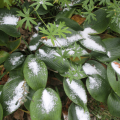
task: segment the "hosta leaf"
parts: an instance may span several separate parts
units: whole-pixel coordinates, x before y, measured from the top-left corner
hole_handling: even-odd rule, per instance
[[[58,95],[55,91],[50,88],[45,88],[47,89],[40,88],[42,89],[37,90],[33,96],[32,99],[34,102],[31,101],[30,107],[30,111],[31,119],[34,120],[61,120],[61,110],[62,106],[61,101]]]
[[[12,8],[9,10],[6,8],[1,8],[0,11],[0,17],[1,15],[0,20],[0,25],[1,23],[0,28],[0,30],[4,31],[5,33],[11,36],[16,37],[20,37],[20,31],[19,33],[16,27],[17,23],[19,19],[20,18],[16,15],[16,11],[18,11],[18,9],[16,8]]]
[[[111,30],[114,30],[112,31],[116,32],[120,34],[119,21],[118,23],[114,22],[112,23],[110,22],[109,26]]]
[[[89,24],[87,21],[84,23],[84,28],[90,27],[91,28],[95,30],[96,31],[98,32],[96,33],[101,33],[105,31],[109,24],[110,20],[111,19],[106,17],[107,15],[106,11],[102,9],[99,9],[94,12],[92,13],[96,15],[95,18],[98,20],[94,21],[96,20],[92,20]]]
[[[33,89],[29,88],[29,92],[27,96],[27,100],[24,104],[24,105],[29,112],[30,110],[30,103],[33,102],[32,98],[35,92]]]
[[[46,65],[50,68],[54,70],[60,72],[58,73],[63,73],[67,71],[68,71],[69,67],[69,61],[65,59],[64,61],[63,59],[63,64],[61,61],[57,60],[56,61],[56,56],[60,56],[56,51],[56,49],[45,47],[47,46],[43,46],[43,47],[40,48],[42,49],[37,50],[36,54],[35,54],[37,58],[43,61],[43,63],[44,61]]]
[[[71,83],[67,77],[66,79],[64,79],[63,83],[64,89],[66,94],[69,98],[70,99],[75,103],[81,106],[85,109],[86,108],[87,100],[87,96],[86,92],[85,87],[81,80],[72,80],[72,81]]]
[[[120,38],[107,38],[109,39],[104,39],[103,42],[105,45],[107,50],[106,54],[107,53],[106,55],[102,54],[94,53],[91,54],[99,60],[99,61],[104,62],[110,62],[114,60],[115,59],[119,58],[120,56],[119,51],[120,53],[120,39],[119,41]]]
[[[3,111],[1,103],[0,106],[0,120],[3,120]]]
[[[75,21],[69,18],[63,17],[59,18],[58,21],[58,22],[62,21],[60,22],[65,22],[66,26],[76,31],[79,31],[84,29]]]
[[[95,34],[96,32],[96,31],[90,28],[85,28],[84,31],[80,32],[80,33],[82,37],[84,39],[80,41],[81,44],[88,49],[90,49],[90,50],[102,53],[105,53],[106,52],[106,48],[100,37],[98,36],[88,35],[91,34]]]
[[[41,36],[37,34],[34,34],[31,38],[29,45],[29,49],[32,51],[34,51],[38,49],[42,43],[40,43],[40,40]]]
[[[46,86],[48,74],[47,68],[44,62],[36,58],[35,57],[35,56],[31,54],[32,55],[29,55],[26,59],[25,64],[24,62],[24,67],[23,71],[25,79],[30,87],[34,90],[36,90],[40,88],[44,88]]]
[[[87,107],[85,111],[84,108],[73,103],[72,103],[69,108],[68,113],[68,119],[71,120],[90,120],[90,117],[88,109],[87,110]]]
[[[87,79],[86,84],[88,90],[90,94],[94,99],[99,101],[102,102],[106,102],[109,94],[110,92],[110,86],[107,79],[103,79],[100,75],[93,75],[91,76]]]
[[[10,55],[7,59],[4,64],[5,69],[8,71],[12,70],[19,66],[20,65],[24,62],[25,57],[22,53],[18,52],[15,52],[11,54]]]
[[[66,35],[66,39],[62,37],[60,39],[59,36],[54,37],[57,39],[55,40],[54,41],[55,44],[53,46],[53,42],[52,44],[51,39],[43,40],[40,41],[45,45],[49,47],[68,47],[68,46],[73,44],[75,42],[80,40],[81,39],[83,38],[80,36],[80,32],[76,31],[73,30],[69,28],[70,29],[66,29],[72,33],[70,34],[71,33],[64,34]]]
[[[18,39],[14,41],[9,41],[7,46],[11,51],[12,52],[16,50],[19,46],[21,42],[21,38]]]
[[[86,75],[90,75],[91,76],[97,74],[101,76],[102,78],[106,79],[107,78],[106,73],[107,75],[107,72],[105,68],[102,64],[98,62],[93,60],[91,60],[87,61],[83,66],[83,69],[86,74]]]
[[[108,97],[107,103],[110,114],[117,117],[120,117],[120,97],[118,96],[113,92],[112,91]]]
[[[116,61],[114,61],[110,63],[107,68],[107,75],[109,83],[112,88],[117,95],[120,96],[120,70],[119,66],[120,62]],[[117,63],[119,64],[116,64]]]
[[[7,46],[7,41],[8,43],[9,39],[8,35],[4,32],[0,30],[0,46]]]
[[[2,63],[9,57],[9,53],[5,51],[0,51],[0,65]]]
[[[21,105],[22,104],[23,104],[26,98],[26,96],[29,91],[28,92],[28,87],[25,81],[19,78],[17,78],[11,81],[6,83],[3,87],[1,99],[2,99],[1,101],[2,107],[3,105],[4,116],[11,114],[13,112],[18,109]]]

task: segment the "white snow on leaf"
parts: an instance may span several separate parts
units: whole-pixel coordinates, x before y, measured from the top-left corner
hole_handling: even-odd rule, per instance
[[[20,60],[22,56],[23,58],[23,55],[21,55],[17,57],[18,56],[16,56],[12,58],[10,58],[10,61],[12,65],[16,65]]]
[[[35,51],[37,48],[39,44],[39,43],[34,44],[36,45],[30,45],[29,48],[31,51]]]
[[[106,51],[104,47],[97,43],[93,40],[91,38],[89,34],[91,34],[98,33],[96,31],[90,28],[85,28],[84,31],[82,31],[80,32],[84,40],[81,41],[81,42],[86,48],[90,49],[91,47],[92,50],[96,50],[104,52]]]
[[[89,88],[92,89],[97,89],[101,86],[102,82],[101,81],[96,79],[92,77],[89,77],[89,83],[90,81]]]
[[[9,15],[11,14],[7,15],[6,16],[2,18],[2,20],[1,24],[8,24],[13,25],[17,25],[17,23],[19,19],[20,18],[13,16],[15,15]]]
[[[85,110],[81,107],[76,105],[75,106],[76,113],[78,120],[90,120],[89,113],[90,112],[84,111]]]
[[[91,64],[87,63],[86,62],[83,66],[83,71],[84,69],[85,74],[90,75],[97,74],[101,75],[101,71],[97,69],[95,65],[92,66]]]
[[[50,111],[54,110],[54,108],[56,104],[56,101],[59,99],[55,96],[53,96],[55,95],[49,92],[45,89],[42,94],[42,110],[43,114],[46,113],[48,114]]]
[[[37,62],[36,59],[32,59],[28,64],[29,69],[32,71],[33,75],[38,75],[38,73],[39,73],[41,68],[40,67]]]
[[[107,55],[110,59],[111,55],[110,50],[109,52],[108,50]]]
[[[68,120],[68,114],[64,113],[63,114],[64,120]]]
[[[15,89],[13,93],[13,98],[12,99],[8,99],[10,100],[4,103],[7,105],[7,111],[9,111],[11,113],[17,109],[18,109],[21,104],[23,104],[24,99],[25,101],[25,96],[27,93],[25,90],[25,84],[24,86],[25,82],[26,81],[21,81]]]
[[[57,56],[61,56],[54,50],[50,50],[49,52],[45,52],[43,49],[39,49],[39,51],[40,55],[38,55],[42,58],[46,57],[51,58],[55,58],[55,54]]]
[[[84,102],[82,103],[87,103],[87,97],[85,89],[79,84],[73,80],[72,80],[71,84],[68,77],[66,80],[71,90],[72,90],[70,96],[74,99],[76,99],[76,95],[77,96]]]
[[[40,21],[37,26],[34,28],[38,31],[39,30],[39,26],[41,23]]]
[[[64,38],[56,38],[56,40],[54,40],[55,45],[52,44],[51,39],[47,39],[47,42],[46,40],[42,40],[43,44],[44,44],[51,47],[62,47],[60,46],[64,47],[70,45],[76,41],[80,40],[81,39],[83,38],[79,35],[81,34],[75,34],[69,37],[66,37],[66,39]]]
[[[0,91],[0,96],[2,93],[2,91]]]
[[[120,75],[120,63],[116,62],[118,61],[115,61],[111,62],[111,65],[114,70]]]

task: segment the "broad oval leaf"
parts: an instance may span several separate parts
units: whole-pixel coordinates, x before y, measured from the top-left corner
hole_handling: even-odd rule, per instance
[[[1,64],[9,57],[9,53],[5,51],[0,51],[0,64]]]
[[[90,120],[90,117],[88,109],[87,110],[87,107],[85,111],[84,108],[80,106],[73,103],[72,103],[69,108],[68,111],[68,119],[71,120]]]
[[[75,31],[75,30],[68,28],[70,29],[66,29],[72,33],[70,34],[71,33],[64,34],[66,35],[66,39],[62,37],[61,38],[58,36],[56,36],[56,40],[54,40],[54,44],[55,43],[53,46],[53,42],[52,44],[51,39],[43,40],[40,41],[45,45],[49,47],[67,47],[71,45],[75,42],[80,40],[81,39],[83,38],[80,36],[80,32],[79,31]]]
[[[24,105],[29,112],[30,110],[30,103],[33,102],[32,98],[35,92],[33,89],[29,88],[29,92],[27,96],[27,100],[24,104]]]
[[[113,92],[112,91],[108,97],[107,103],[110,114],[117,117],[120,117],[120,97],[118,96]]]
[[[97,30],[97,34],[100,33],[104,32],[108,26],[110,22],[110,18],[105,17],[107,16],[107,15],[106,11],[102,9],[99,9],[94,12],[92,13],[95,14],[95,18],[98,20],[94,21],[96,20],[92,20],[89,24],[87,20],[84,24],[84,28],[90,27],[91,28],[95,30],[96,32]]]
[[[109,83],[115,93],[119,96],[120,96],[120,77],[119,73],[120,75],[120,70],[119,65],[120,62],[116,61],[114,61],[110,63],[107,68],[107,75]],[[119,64],[115,64],[116,63],[117,63]]]
[[[3,120],[3,111],[1,103],[0,106],[0,120]]]
[[[68,70],[70,66],[69,65],[69,61],[65,59],[65,61],[64,59],[62,63],[60,60],[56,60],[57,57],[56,56],[60,57],[58,56],[60,56],[56,51],[56,49],[45,47],[47,46],[43,46],[43,47],[40,48],[42,49],[37,50],[36,54],[35,52],[36,57],[44,62],[45,62],[46,65],[50,68],[54,70],[60,72],[58,73],[63,73],[67,71],[68,71]]]
[[[110,22],[109,26],[111,30],[112,30],[120,34],[119,21],[118,23],[114,22],[112,23]]]
[[[31,54],[32,55],[30,55],[27,57],[25,62],[24,65],[23,71],[25,79],[30,87],[34,90],[38,90],[40,88],[44,88],[46,86],[48,74],[47,68],[44,62],[36,58],[35,57],[35,56]]]
[[[100,101],[101,102],[105,102],[106,104],[107,99],[111,89],[110,90],[110,86],[107,79],[103,79],[101,76],[96,74],[97,75],[93,75],[88,78],[86,82],[86,85],[89,92],[92,97],[96,100]]]
[[[27,85],[25,81],[19,78],[17,78],[13,80],[6,83],[3,87],[2,93],[1,96],[1,103],[3,107],[4,115],[5,116],[10,114],[16,110],[22,105],[20,104],[23,104],[26,98],[27,93],[30,92],[27,90],[29,90]]]
[[[0,11],[0,17],[1,15],[0,20],[0,25],[1,23],[0,28],[0,30],[4,31],[5,33],[11,36],[16,37],[20,37],[20,33],[17,29],[16,26],[19,19],[20,18],[16,15],[16,11],[20,10],[16,8],[12,8],[9,10],[6,8],[1,8]]]
[[[6,60],[4,64],[5,69],[8,71],[12,70],[19,66],[20,65],[24,62],[25,57],[22,53],[18,52],[15,52],[11,54],[10,55]]]
[[[30,106],[30,111],[31,119],[34,120],[61,120],[61,112],[62,106],[61,101],[58,95],[55,91],[50,88],[45,88],[47,89],[42,88],[38,90],[37,90],[33,96]]]
[[[69,78],[65,78],[63,82],[64,89],[66,94],[69,98],[71,100],[75,103],[81,106],[85,109],[87,104],[87,96],[85,87],[81,80],[72,80],[72,82],[69,81]]]
[[[106,53],[106,48],[100,37],[96,35],[96,36],[89,35],[89,34],[93,34],[97,33],[93,28],[92,30],[89,26],[88,28],[85,28],[83,32],[82,30],[80,33],[83,39],[80,41],[81,44],[88,49],[90,49],[90,50],[102,53]]]
[[[98,62],[93,60],[90,60],[88,61],[83,65],[83,69],[86,74],[86,75],[90,75],[91,76],[97,74],[101,76],[102,78],[106,79],[107,78],[107,74],[106,76],[107,72],[105,68],[102,64]]]

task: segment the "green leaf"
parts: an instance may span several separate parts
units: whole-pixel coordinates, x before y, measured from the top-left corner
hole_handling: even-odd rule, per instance
[[[89,35],[89,32],[93,33],[92,32],[94,33],[94,30],[90,28],[85,28],[83,32],[81,32],[81,33],[83,40],[79,41],[84,47],[90,50],[101,53],[106,53],[106,48],[100,37],[96,35],[96,36]]]
[[[115,32],[119,33],[120,34],[119,22],[115,23],[115,22],[109,24],[110,29],[114,31]]]
[[[91,76],[96,74],[99,75],[104,79],[108,78],[107,77],[107,74],[106,76],[107,72],[104,66],[100,63],[94,60],[89,60],[83,65],[83,69],[86,74],[87,75]]]
[[[87,107],[85,111],[84,108],[80,106],[73,103],[72,103],[69,108],[68,111],[68,119],[71,120],[90,120],[90,115],[88,110]]]
[[[103,79],[100,75],[93,75],[91,76],[87,79],[86,84],[88,90],[90,94],[94,99],[99,101],[102,102],[106,103],[108,96],[110,92],[110,86],[107,79]]]
[[[31,119],[34,120],[61,120],[61,116],[62,106],[61,101],[58,95],[55,91],[50,88],[45,88],[47,89],[40,88],[42,89],[37,90],[33,96],[32,98],[33,102],[32,100],[30,106],[30,111]]]
[[[23,20],[18,21],[17,28],[20,27],[22,27],[23,23],[26,22],[25,29],[27,29],[27,28],[31,31],[32,26],[31,25],[30,23],[37,25],[37,24],[34,20],[35,18],[30,17],[30,9],[26,10],[28,9],[24,8],[22,13],[22,11],[17,11],[18,14],[17,15],[25,18],[21,19]]]
[[[7,46],[11,51],[12,53],[14,51],[20,46],[21,42],[21,38],[18,39],[13,41],[9,41]]]
[[[24,62],[25,57],[22,53],[18,52],[15,52],[11,54],[10,55],[6,60],[4,64],[5,69],[8,71],[10,71],[14,69],[20,65]]]
[[[9,57],[9,53],[5,51],[0,51],[0,64],[1,64]]]
[[[3,111],[1,103],[0,106],[0,120],[3,120]]]
[[[1,103],[3,107],[3,112],[4,116],[6,116],[12,113],[20,107],[22,103],[23,104],[25,102],[27,93],[30,92],[27,90],[29,90],[27,85],[25,81],[23,79],[17,78],[13,80],[6,83],[3,87],[2,93],[2,97],[0,98],[2,98]]]
[[[109,63],[108,67],[107,68],[107,75],[109,83],[112,88],[117,95],[120,96],[120,70],[119,66],[120,62],[116,60],[112,61],[114,62]]]
[[[8,35],[4,32],[0,30],[0,46],[7,46],[8,40],[9,42],[9,38]]]
[[[3,86],[4,85],[0,85],[0,104],[1,102],[1,97]]]
[[[50,48],[46,46],[42,46],[41,49],[37,50],[35,54],[36,58],[40,59],[41,60],[44,62],[45,62],[45,63],[49,68],[59,72],[59,73],[63,73],[67,71],[68,71],[68,70],[70,66],[69,65],[69,61],[65,59],[63,62],[61,62],[58,60],[56,60],[56,56],[60,56],[56,51],[56,49]]]
[[[84,29],[75,21],[69,18],[63,17],[59,18],[57,21],[57,23],[60,22],[65,22],[66,26],[76,31],[80,31]]]
[[[110,114],[117,117],[120,117],[120,113],[119,115],[120,111],[120,97],[118,96],[113,92],[112,91],[108,97],[107,103]]]
[[[44,62],[40,60],[33,56],[35,55],[32,54],[30,55],[28,55],[25,61],[24,66],[23,72],[24,74],[25,79],[30,87],[34,90],[38,90],[40,88],[44,88],[46,86],[48,74],[47,68]]]
[[[29,88],[29,92],[27,96],[26,97],[27,100],[24,104],[24,105],[29,112],[30,110],[30,103],[35,101],[32,100],[32,98],[35,92],[33,89]]]
[[[70,82],[69,78],[65,78],[67,79],[64,79],[63,84],[64,90],[66,94],[69,98],[71,100],[78,105],[82,106],[85,110],[87,103],[87,95],[85,87],[81,80],[72,80],[72,82]]]
[[[105,31],[109,24],[110,20],[110,18],[106,18],[107,14],[105,10],[101,9],[99,9],[94,12],[92,13],[96,15],[95,18],[98,20],[94,21],[96,20],[92,20],[89,24],[87,21],[84,23],[84,28],[88,28],[89,27],[93,29],[98,33],[101,33]]]

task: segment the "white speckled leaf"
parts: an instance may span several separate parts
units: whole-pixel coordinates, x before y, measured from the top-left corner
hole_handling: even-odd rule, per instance
[[[89,92],[92,97],[97,100],[101,102],[106,102],[107,100],[107,98],[110,92],[110,86],[107,79],[103,79],[101,76],[96,74],[97,75],[93,75],[89,77],[88,78],[86,82],[86,85]]]
[[[23,71],[25,79],[30,87],[34,90],[38,90],[40,88],[44,88],[46,86],[48,74],[47,68],[44,62],[38,59],[32,54],[28,56],[27,57],[25,61]]]
[[[112,62],[108,65],[107,70],[107,75],[109,83],[114,92],[119,96],[120,96],[120,76],[119,72],[120,74],[120,70],[119,66],[120,62],[116,60]],[[116,63],[118,64],[115,64]]]
[[[27,90],[29,90],[28,86],[25,81],[19,78],[17,78],[11,81],[6,83],[3,87],[2,93],[1,96],[1,103],[3,107],[3,112],[4,116],[6,116],[12,113],[20,107],[22,103],[23,104],[25,102],[26,96],[29,91]]]
[[[32,98],[33,102],[32,100],[30,106],[30,111],[31,119],[34,120],[61,120],[61,116],[62,106],[61,101],[58,95],[55,91],[50,88],[45,88],[47,89],[42,88],[38,90],[37,90],[33,96]]]
[[[64,89],[66,94],[69,98],[71,100],[75,103],[81,106],[85,109],[86,108],[87,100],[87,96],[86,92],[85,87],[81,80],[72,80],[71,84],[68,78],[65,78],[63,82]]]
[[[11,54],[10,55],[6,60],[4,64],[5,69],[8,71],[12,70],[19,66],[20,65],[24,62],[25,57],[22,53],[18,52],[15,52]]]
[[[91,75],[89,76],[96,74],[100,75],[102,78],[106,79],[107,78],[107,74],[106,76],[107,72],[105,68],[102,64],[98,62],[93,60],[90,60],[88,61],[83,65],[83,69],[86,74],[87,75]]]
[[[84,110],[84,108],[80,106],[73,103],[72,103],[69,108],[68,111],[68,119],[71,120],[90,120],[90,117],[89,112],[87,108]]]

